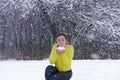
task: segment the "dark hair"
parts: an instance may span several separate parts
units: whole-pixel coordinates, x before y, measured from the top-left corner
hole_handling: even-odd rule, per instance
[[[57,34],[56,38],[60,36],[64,36],[66,40],[68,39],[66,34],[62,33],[58,33],[60,34]]]

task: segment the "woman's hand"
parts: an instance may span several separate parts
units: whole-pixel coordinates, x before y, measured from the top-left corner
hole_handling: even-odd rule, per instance
[[[62,50],[56,49],[56,53],[58,54],[66,52],[64,51],[66,50]]]
[[[64,53],[65,51],[65,47],[61,46],[62,47],[57,47],[56,49],[56,53],[60,54],[58,53]]]

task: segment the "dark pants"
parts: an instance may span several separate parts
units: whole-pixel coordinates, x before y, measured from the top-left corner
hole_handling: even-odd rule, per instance
[[[46,80],[69,80],[72,76],[72,71],[64,72],[58,72],[58,69],[57,71],[56,67],[50,65],[50,66],[47,67],[45,71],[45,76]]]

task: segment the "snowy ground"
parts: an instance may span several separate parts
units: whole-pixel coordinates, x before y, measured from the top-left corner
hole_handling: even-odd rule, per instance
[[[74,60],[72,66],[73,64],[73,74],[74,72],[72,79],[70,80],[120,80],[120,60]],[[44,60],[46,61],[0,61],[0,80],[45,80],[44,77],[44,71],[47,65],[49,65],[48,61]]]

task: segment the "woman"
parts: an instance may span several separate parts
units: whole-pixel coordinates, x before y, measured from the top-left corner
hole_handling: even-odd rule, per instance
[[[67,36],[64,34],[58,34],[57,36],[56,43],[54,44],[49,57],[49,61],[51,64],[55,64],[55,67],[51,65],[48,66],[45,71],[45,76],[46,80],[69,80],[72,76],[71,64],[73,57],[74,49],[71,45],[67,43]]]

